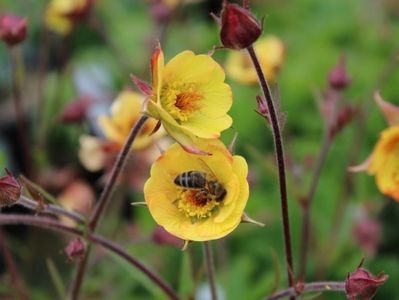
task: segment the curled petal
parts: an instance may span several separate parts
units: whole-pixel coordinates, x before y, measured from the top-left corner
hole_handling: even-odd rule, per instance
[[[399,125],[399,106],[394,105],[388,102],[383,99],[378,91],[377,90],[374,94],[374,98],[380,109],[383,113],[385,117],[385,118],[390,126],[394,126]]]
[[[370,155],[365,161],[358,165],[354,166],[349,166],[347,171],[355,173],[368,171],[370,165],[372,160],[372,155]]]

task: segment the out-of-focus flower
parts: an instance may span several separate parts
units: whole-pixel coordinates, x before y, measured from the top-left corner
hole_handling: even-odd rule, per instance
[[[5,14],[0,19],[0,39],[4,41],[10,47],[15,45],[25,40],[27,33],[27,22],[26,18],[10,14]]]
[[[351,79],[346,69],[346,61],[344,56],[342,56],[339,61],[337,65],[331,71],[328,76],[328,78],[329,84],[332,89],[338,90],[342,90],[346,88],[350,83]]]
[[[107,154],[104,148],[104,144],[102,140],[96,137],[87,135],[82,135],[79,139],[80,146],[78,154],[80,161],[85,168],[91,172],[95,172],[101,170],[105,165],[107,158]]]
[[[94,0],[52,0],[48,5],[46,9],[44,18],[46,27],[50,30],[58,34],[63,35],[67,35],[72,31],[73,27],[76,22],[80,22],[86,19],[90,12],[92,7],[94,4]]]
[[[156,244],[161,245],[167,245],[179,248],[182,248],[184,244],[183,240],[173,235],[166,231],[163,227],[157,225],[152,234],[152,239]]]
[[[144,97],[137,93],[129,90],[125,90],[118,95],[111,107],[111,116],[99,116],[99,124],[103,131],[106,139],[114,143],[122,148],[131,130],[141,116],[142,107],[144,101]],[[152,130],[157,126],[157,120],[149,119],[147,121],[132,145],[132,149],[140,149],[145,147],[154,142],[154,141],[165,133],[162,129],[151,135]]]
[[[156,160],[151,169],[151,175],[144,187],[145,200],[151,214],[157,223],[170,233],[184,240],[203,241],[222,238],[231,232],[239,225],[249,194],[249,188],[247,180],[248,168],[246,161],[240,156],[232,155],[219,140],[202,140],[199,146],[213,155],[209,156],[199,156],[187,152],[177,144],[173,145]]]
[[[63,111],[61,115],[61,120],[65,123],[79,123],[85,120],[86,118],[87,111],[90,106],[93,102],[93,99],[90,97],[82,96],[75,100],[70,103],[67,104]]]
[[[381,193],[391,197],[399,202],[399,178],[398,174],[399,166],[399,158],[398,154],[399,150],[399,107],[397,107],[384,101],[377,92],[375,96],[378,105],[385,115],[390,126],[381,133],[378,141],[370,157],[363,163],[361,165],[349,168],[349,170],[355,172],[366,171],[371,175],[375,176],[377,186]]]
[[[376,252],[381,233],[381,227],[378,221],[368,218],[362,218],[355,226],[353,229],[353,235],[360,246],[366,253],[369,257],[373,256]]]
[[[277,75],[284,61],[285,49],[283,42],[277,36],[268,36],[259,40],[254,46],[255,51],[257,54],[263,70],[268,81],[275,81]],[[226,72],[231,78],[241,83],[248,84],[254,84],[258,83],[258,78],[255,70],[247,52],[241,52],[233,51],[229,53],[226,63]]]
[[[69,185],[58,198],[59,203],[66,209],[76,211],[86,216],[90,211],[95,198],[94,192],[90,185],[85,182],[81,180],[76,180]],[[74,226],[76,222],[65,216],[60,216],[60,221],[66,225],[70,226]]]
[[[20,197],[21,195],[21,186],[18,181],[14,178],[10,171],[9,172],[6,168],[5,170],[7,174],[6,176],[0,177],[0,207],[10,206],[16,203]]]
[[[146,106],[146,114],[161,121],[166,131],[189,152],[204,154],[203,150],[197,147],[199,138],[208,139],[218,139],[221,132],[231,126],[233,120],[227,114],[232,104],[232,94],[230,86],[225,83],[225,75],[223,69],[209,55],[196,55],[190,51],[181,52],[165,65],[162,49],[158,46],[151,60],[152,72],[152,92]]]
[[[376,292],[379,287],[388,279],[388,275],[382,273],[376,276],[375,276],[367,270],[359,266],[354,272],[349,274],[346,280],[345,285],[346,295],[349,300],[367,300],[372,299]]]
[[[85,253],[86,248],[85,245],[80,238],[76,238],[76,239],[71,240],[65,249],[65,253],[67,254],[69,260],[72,261],[75,259],[82,259]]]
[[[238,49],[244,49],[248,47],[254,43],[260,36],[262,31],[262,27],[255,17],[251,14],[249,10],[243,8],[236,4],[234,4],[225,2],[221,15],[221,29],[220,36],[223,46],[227,48]]]

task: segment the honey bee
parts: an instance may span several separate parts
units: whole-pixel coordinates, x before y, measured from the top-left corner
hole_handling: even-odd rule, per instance
[[[222,185],[217,180],[211,179],[209,175],[205,172],[191,170],[180,174],[175,178],[174,183],[179,186],[187,189],[198,190],[195,196],[198,200],[205,203],[209,200],[213,199],[218,202],[222,202],[226,194],[226,191]]]

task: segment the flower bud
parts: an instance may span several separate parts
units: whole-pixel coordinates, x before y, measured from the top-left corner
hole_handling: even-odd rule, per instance
[[[24,17],[8,14],[0,17],[0,39],[4,41],[10,47],[15,45],[25,40],[27,33],[27,21]]]
[[[248,10],[241,7],[235,4],[226,3],[223,9],[221,17],[221,33],[220,35],[223,46],[227,48],[238,49],[244,49],[248,47],[254,43],[258,38],[261,34],[262,30],[261,26],[257,20]]]
[[[382,285],[388,278],[388,275],[382,273],[377,276],[373,276],[370,272],[363,268],[359,266],[354,272],[349,274],[346,280],[345,285],[346,295],[349,300],[367,300],[372,299],[376,292],[378,287]]]
[[[5,169],[7,175],[0,178],[0,207],[10,206],[16,203],[20,197],[21,195],[21,187],[19,183],[12,175],[9,170]]]
[[[77,238],[73,240],[72,240],[65,249],[65,253],[67,254],[68,258],[68,260],[72,261],[77,258],[78,259],[82,259],[84,255],[85,251],[85,246],[81,239]]]
[[[334,69],[329,73],[328,78],[329,83],[331,88],[332,88],[336,90],[342,90],[346,88],[350,83],[351,79],[347,72],[346,67],[345,58],[343,57],[342,56],[340,60]]]
[[[65,107],[61,115],[61,118],[62,122],[67,123],[78,123],[83,122],[86,118],[87,112],[90,106],[93,102],[93,98],[86,96],[82,96],[72,102],[68,103]]]
[[[264,117],[265,118],[269,121],[269,113],[267,103],[264,97],[258,95],[256,98],[257,104],[257,113]]]

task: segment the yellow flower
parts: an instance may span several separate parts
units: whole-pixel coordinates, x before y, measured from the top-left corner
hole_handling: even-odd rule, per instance
[[[52,0],[48,5],[46,9],[44,19],[46,27],[52,31],[58,34],[62,35],[66,35],[70,33],[73,27],[74,21],[77,21],[86,17],[91,7],[94,2],[93,0]]]
[[[232,104],[232,93],[230,87],[224,82],[225,78],[224,72],[217,62],[207,55],[196,55],[190,51],[183,51],[164,65],[163,51],[158,46],[151,60],[153,89],[145,110],[146,114],[161,121],[166,131],[189,152],[196,153],[204,153],[196,147],[200,139],[218,139],[221,132],[231,126],[233,120],[227,114]]]
[[[275,81],[276,76],[283,63],[285,50],[283,42],[278,38],[274,36],[268,36],[258,40],[254,45],[255,52],[257,53],[260,63],[268,81]],[[256,73],[249,56],[246,51],[230,51],[226,63],[226,72],[231,78],[241,83],[248,84],[256,84],[258,80]]]
[[[399,107],[385,101],[381,97],[379,93],[375,93],[375,99],[379,107],[383,113],[387,121],[390,126],[382,132],[378,141],[370,157],[365,162],[358,166],[352,167],[348,170],[355,172],[366,171],[371,175],[375,176],[377,186],[380,192],[391,197],[399,202]]]
[[[370,163],[368,167],[368,173],[371,175],[375,175],[377,186],[382,193],[391,197],[398,201],[399,201],[399,126],[395,126],[387,129],[382,132],[380,138],[375,147],[371,157]]]
[[[204,241],[222,238],[231,232],[239,225],[249,194],[249,188],[247,180],[248,167],[244,158],[236,155],[233,156],[219,140],[202,140],[199,146],[214,155],[208,156],[200,156],[186,152],[178,144],[174,144],[156,160],[151,169],[151,175],[144,187],[145,200],[151,214],[157,223],[162,226],[170,233],[185,240],[198,241]],[[180,182],[175,178],[180,175],[184,178],[194,176],[183,174],[190,171],[200,172],[202,178],[206,177],[207,184],[204,190],[187,187],[183,179],[179,184],[174,181]],[[215,192],[224,188],[225,192]],[[216,183],[218,188],[214,188]]]
[[[100,116],[99,120],[99,124],[103,131],[106,138],[113,142],[121,148],[124,144],[132,128],[140,117],[144,99],[141,95],[132,91],[126,90],[118,95],[111,107],[111,116]],[[144,126],[135,140],[132,149],[140,149],[145,147],[165,133],[162,129],[150,136],[150,134],[157,124],[157,121],[153,119],[148,119]]]

